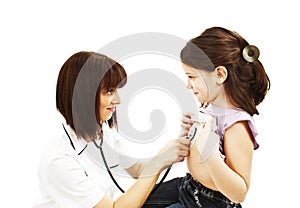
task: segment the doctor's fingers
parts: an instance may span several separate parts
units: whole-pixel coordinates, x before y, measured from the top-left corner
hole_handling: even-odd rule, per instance
[[[189,131],[190,127],[191,129],[192,124],[186,124],[182,123],[181,126],[182,132],[185,131]]]
[[[195,113],[187,112],[182,114],[182,119],[186,118],[191,119],[194,114]]]
[[[178,157],[185,157],[189,156],[189,151],[185,151],[181,150],[182,151],[178,151],[177,154]]]
[[[184,114],[181,119],[181,123],[186,124],[192,124],[194,122],[191,118],[193,117],[189,114]]]
[[[190,146],[184,145],[179,145],[176,147],[176,151],[177,153],[186,152],[188,153],[190,150]]]
[[[191,146],[191,141],[187,139],[186,139],[185,135],[184,137],[181,137],[177,139],[177,141],[179,149],[182,148],[184,151],[187,147],[189,150],[190,144]]]

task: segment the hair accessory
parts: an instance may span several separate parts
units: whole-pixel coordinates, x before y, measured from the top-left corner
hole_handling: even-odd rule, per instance
[[[253,62],[257,60],[260,54],[259,50],[256,46],[252,45],[250,45],[246,46],[243,50],[242,55],[243,53],[243,58],[248,62]]]

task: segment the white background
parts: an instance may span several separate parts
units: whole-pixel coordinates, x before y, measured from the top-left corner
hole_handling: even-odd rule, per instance
[[[299,173],[296,169],[299,163],[297,152],[300,146],[297,120],[299,112],[296,100],[299,88],[300,69],[298,64],[299,56],[298,50],[300,33],[297,21],[300,17],[296,1],[261,1],[257,0],[247,1],[176,1],[172,0],[130,1],[57,1],[19,1],[13,0],[0,3],[0,55],[1,59],[0,92],[1,97],[0,118],[1,145],[0,156],[1,172],[0,170],[1,207],[31,207],[37,198],[38,194],[37,165],[43,147],[58,126],[56,115],[55,102],[56,80],[60,67],[69,56],[80,50],[96,50],[120,37],[140,32],[159,32],[168,33],[186,39],[199,35],[206,27],[221,26],[237,31],[251,43],[259,47],[261,52],[260,58],[271,80],[271,90],[263,103],[259,106],[260,116],[256,116],[257,127],[260,133],[259,137],[260,149],[255,152],[252,175],[251,187],[243,206],[248,208],[259,207],[295,207],[298,201]]]

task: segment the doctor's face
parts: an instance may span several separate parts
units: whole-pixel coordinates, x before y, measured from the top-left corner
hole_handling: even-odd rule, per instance
[[[120,104],[120,99],[117,88],[112,88],[107,91],[108,90],[101,90],[100,95],[100,104],[99,109],[100,117],[100,121],[106,121],[110,119],[115,111],[115,109],[116,105]]]

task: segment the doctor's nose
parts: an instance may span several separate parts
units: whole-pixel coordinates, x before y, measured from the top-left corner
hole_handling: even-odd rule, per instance
[[[121,100],[118,92],[116,89],[116,91],[113,98],[112,103],[116,105],[121,103]]]

